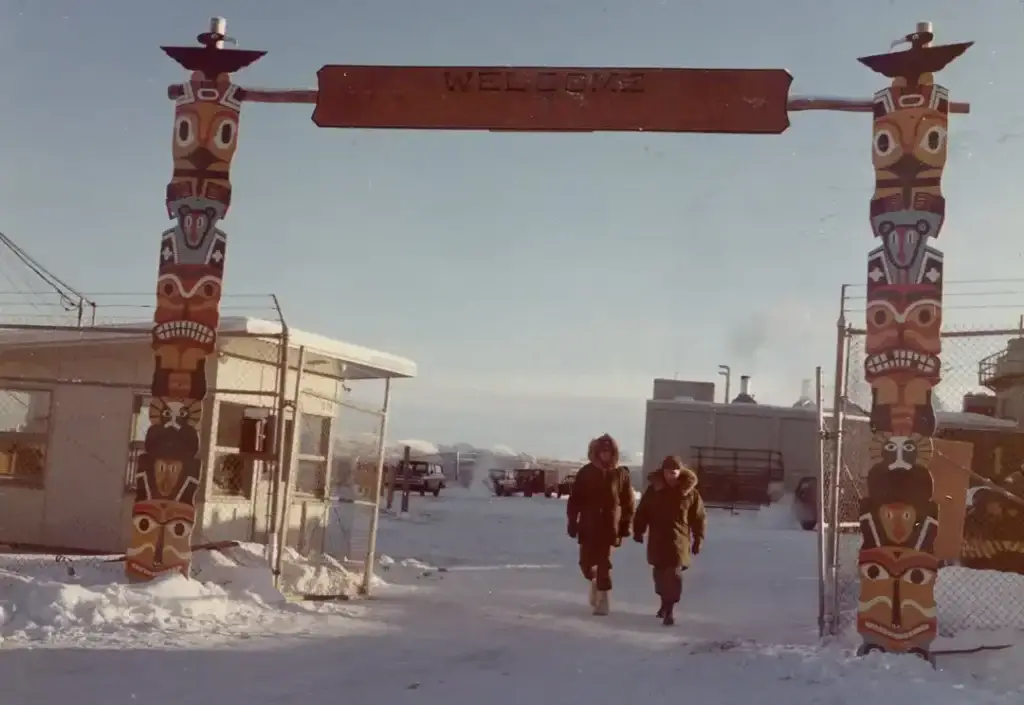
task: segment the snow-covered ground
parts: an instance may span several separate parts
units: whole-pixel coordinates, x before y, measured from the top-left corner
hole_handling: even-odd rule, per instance
[[[791,705],[872,703],[893,700],[926,700],[932,705],[1021,703],[1022,650],[942,657],[938,672],[914,657],[852,657],[844,644],[816,645],[815,534],[788,527],[784,508],[736,516],[713,512],[704,551],[686,577],[680,623],[667,629],[654,617],[655,603],[642,547],[630,542],[615,554],[613,614],[603,618],[590,616],[576,562],[576,546],[564,534],[564,502],[555,499],[493,498],[481,492],[452,490],[439,497],[414,497],[411,516],[382,518],[379,547],[383,555],[374,599],[334,603],[287,602],[271,587],[254,546],[199,558],[197,579],[170,578],[142,588],[117,583],[120,566],[91,559],[74,562],[75,576],[51,558],[0,560],[0,600],[5,618],[0,666],[3,701],[28,705],[70,701],[80,705],[138,702],[179,705],[360,702],[429,705],[483,701],[496,705],[624,702]],[[290,555],[285,578],[292,592],[345,587],[350,577],[336,564],[317,569]]]

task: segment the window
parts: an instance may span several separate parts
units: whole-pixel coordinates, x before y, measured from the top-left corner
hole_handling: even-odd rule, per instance
[[[47,390],[7,390],[0,390],[0,483],[42,488],[46,459],[51,401],[51,393]]]
[[[330,417],[307,414],[299,414],[298,450],[294,464],[296,475],[292,487],[296,494],[322,497],[326,495],[328,461],[332,420]],[[293,421],[287,420],[285,430],[287,442],[290,444],[293,437]]]
[[[317,497],[323,497],[326,489],[326,461],[312,460],[299,457],[296,461],[296,476],[294,486],[295,494],[309,495]]]
[[[212,493],[217,496],[229,497],[252,498],[255,467],[255,461],[239,454],[242,424],[247,405],[230,402],[219,402],[213,464],[211,473],[212,485]],[[260,463],[265,469],[266,463]]]
[[[135,395],[133,399],[133,410],[131,430],[125,473],[125,483],[124,490],[126,494],[133,494],[136,490],[136,478],[138,466],[138,459],[144,449],[144,442],[146,433],[150,425],[148,410],[151,396]]]
[[[220,402],[219,406],[218,423],[216,437],[216,445],[219,447],[236,449],[240,446],[242,422],[246,406],[241,404],[229,402]]]
[[[252,460],[235,453],[217,451],[215,453],[212,473],[213,491],[214,495],[227,496],[250,497],[252,489],[253,475]]]
[[[300,414],[299,421],[299,456],[314,456],[320,458],[326,458],[330,441],[331,419],[327,417],[308,414]]]

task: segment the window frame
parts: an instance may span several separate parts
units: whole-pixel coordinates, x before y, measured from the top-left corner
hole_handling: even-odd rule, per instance
[[[0,455],[8,455],[12,464],[17,467],[16,448],[18,444],[42,447],[42,457],[38,475],[29,478],[12,474],[0,474],[0,488],[18,488],[38,490],[45,490],[48,475],[50,458],[50,443],[52,436],[52,419],[55,406],[54,396],[55,390],[51,388],[39,387],[5,386],[0,388],[0,392],[31,394],[45,394],[47,398],[45,422],[45,432],[30,432],[11,430],[0,430],[0,441],[12,441],[12,448],[8,450],[0,450]]]
[[[251,408],[265,408],[255,405],[213,397],[213,412],[216,422],[211,429],[208,473],[209,477],[209,496],[212,501],[241,501],[252,502],[256,495],[256,488],[266,471],[266,464],[261,461],[261,469],[257,472],[256,461],[241,453],[239,445],[223,445],[219,443],[222,417],[221,412],[225,405],[241,409],[240,419],[244,419],[245,410]],[[248,475],[242,482],[242,493],[225,492],[215,481],[215,475],[218,463],[232,455],[241,456],[243,478]]]
[[[291,451],[293,442],[297,440],[299,447],[294,454],[289,453],[285,456],[290,459],[286,477],[291,486],[292,495],[299,498],[324,500],[328,498],[330,493],[330,481],[331,445],[333,437],[335,419],[331,416],[301,412],[293,409],[286,419],[285,426],[286,449]],[[321,454],[301,452],[301,426],[298,438],[294,437],[295,421],[297,416],[321,419],[323,423],[320,430],[321,438]],[[320,482],[316,491],[310,492],[299,488],[297,481],[299,474],[300,463],[317,465]],[[293,464],[296,477],[288,477],[293,469]]]
[[[152,393],[144,393],[134,392],[132,396],[132,411],[129,422],[128,439],[124,480],[124,495],[132,495],[136,494],[136,483],[138,464],[138,459],[144,449],[145,430],[140,438],[136,438],[136,432],[138,427],[139,419],[144,417],[148,419],[148,409],[149,401],[152,397]]]

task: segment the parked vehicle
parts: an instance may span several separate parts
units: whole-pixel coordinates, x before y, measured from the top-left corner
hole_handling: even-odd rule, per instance
[[[511,470],[493,469],[489,471],[490,481],[495,495],[499,497],[514,493],[515,483],[515,478]]]
[[[422,496],[429,492],[437,497],[446,486],[446,478],[440,465],[423,461],[409,461],[408,478],[410,492],[417,492]],[[399,463],[395,473],[395,488],[401,491],[404,487],[405,480],[403,463]]]
[[[817,505],[818,495],[817,478],[809,475],[800,479],[795,489],[794,513],[802,528],[809,531],[815,529],[817,524],[818,509]]]
[[[575,473],[571,473],[562,478],[557,485],[557,497],[567,496],[570,494],[576,477]]]
[[[546,498],[558,493],[561,497],[560,486],[557,471],[534,468],[527,469],[499,470],[491,470],[491,479],[495,494],[499,496],[509,496],[522,493],[525,497],[531,497],[535,494],[543,494]]]

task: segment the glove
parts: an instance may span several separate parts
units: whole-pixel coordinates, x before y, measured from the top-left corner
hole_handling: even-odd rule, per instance
[[[572,539],[576,539],[578,532],[577,527],[575,523],[570,523],[567,528],[568,536]]]
[[[692,553],[695,555],[699,555],[702,544],[702,540],[698,539],[693,542],[692,547]]]
[[[622,543],[622,538],[620,537],[616,537],[613,542],[613,547],[620,547]]]
[[[634,534],[633,536],[633,540],[638,543],[643,544],[644,540],[644,538],[643,534]]]

